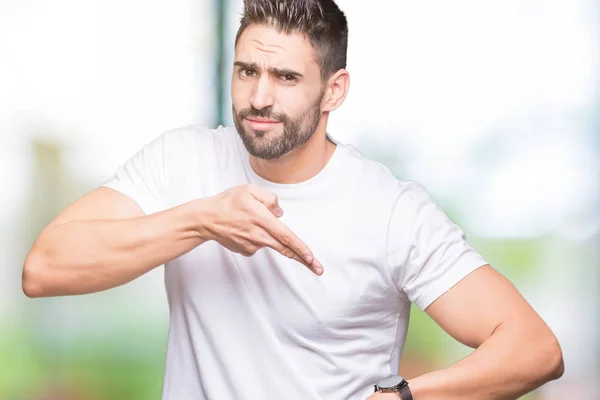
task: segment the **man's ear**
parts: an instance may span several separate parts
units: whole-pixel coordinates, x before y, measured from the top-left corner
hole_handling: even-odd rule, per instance
[[[333,111],[339,107],[344,101],[349,90],[350,82],[350,77],[349,72],[345,69],[341,69],[329,78],[327,82],[327,88],[324,96],[322,105],[323,109],[322,111],[327,112]]]

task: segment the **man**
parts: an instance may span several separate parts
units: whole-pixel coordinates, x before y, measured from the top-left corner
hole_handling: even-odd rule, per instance
[[[513,286],[466,243],[462,230],[453,224],[419,184],[396,179],[386,167],[366,158],[351,147],[337,142],[325,132],[329,114],[343,103],[349,88],[349,74],[346,69],[347,19],[332,0],[247,0],[236,41],[232,93],[235,127],[214,130],[192,127],[170,131],[145,147],[118,169],[114,178],[69,206],[41,233],[25,261],[22,287],[30,297],[84,294],[104,290],[126,283],[164,263],[171,318],[163,393],[167,400],[232,399],[418,399],[513,399],[563,374],[562,353],[554,335]],[[405,381],[396,376],[406,333],[411,302],[415,302],[455,339],[477,350],[451,367]]]

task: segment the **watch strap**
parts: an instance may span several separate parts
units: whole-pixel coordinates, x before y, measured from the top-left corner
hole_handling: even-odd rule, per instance
[[[412,394],[407,383],[401,387],[400,388],[398,391],[402,399],[403,400],[413,400]]]

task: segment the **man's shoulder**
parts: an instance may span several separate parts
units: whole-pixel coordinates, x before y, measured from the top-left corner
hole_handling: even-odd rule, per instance
[[[233,157],[238,154],[238,136],[235,128],[220,126],[217,128],[211,128],[199,125],[190,125],[169,130],[163,133],[159,139],[159,144],[163,159],[171,164],[187,164],[200,162],[206,167],[212,165],[212,161],[216,159],[228,159]]]
[[[379,194],[381,190],[388,191],[392,196],[396,196],[403,192],[407,191],[416,186],[421,186],[413,181],[401,179],[388,165],[364,154],[362,151],[350,144],[337,143],[341,148],[341,152],[343,156],[343,166],[340,170],[342,174],[346,175],[347,179],[353,181],[356,185],[365,189],[370,188]]]

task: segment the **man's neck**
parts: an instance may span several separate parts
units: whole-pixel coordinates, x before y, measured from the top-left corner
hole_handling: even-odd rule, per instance
[[[291,184],[303,182],[310,179],[318,174],[325,166],[335,151],[336,144],[329,140],[326,135],[324,127],[322,130],[318,129],[306,143],[281,158],[273,160],[264,160],[250,155],[250,163],[255,173],[265,179],[274,183],[285,184]]]

